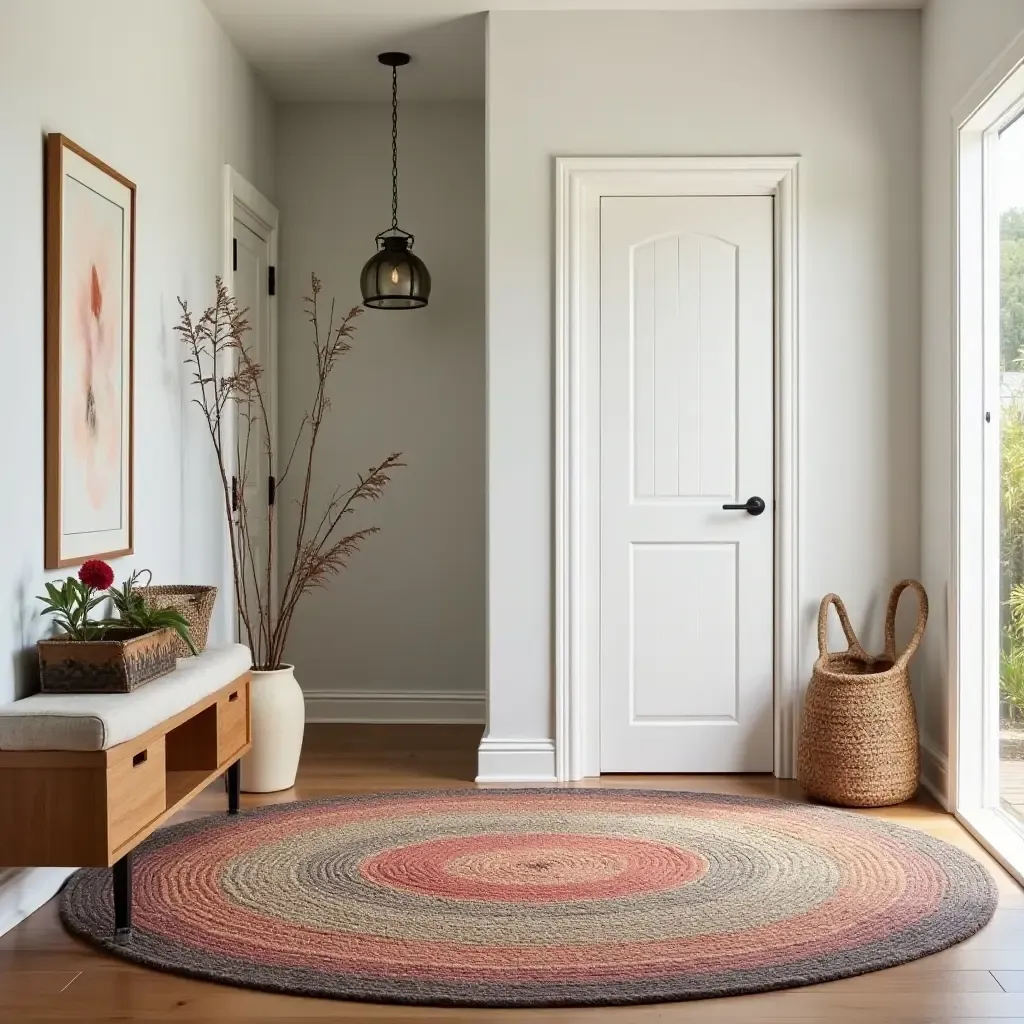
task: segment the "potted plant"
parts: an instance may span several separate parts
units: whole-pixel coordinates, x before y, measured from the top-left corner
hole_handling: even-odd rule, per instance
[[[81,566],[77,578],[69,577],[61,583],[46,582],[46,596],[38,596],[44,605],[44,614],[50,615],[61,632],[56,638],[38,641],[37,648],[40,667],[41,689],[45,692],[130,692],[139,686],[172,670],[176,663],[174,638],[176,633],[191,647],[187,622],[173,609],[152,610],[143,605],[134,588],[142,572],[133,572],[121,589],[114,587],[114,572],[108,564],[100,560],[88,560]],[[92,613],[109,598],[119,613],[117,617],[92,618]]]
[[[180,298],[181,317],[176,329],[186,349],[185,364],[191,367],[194,402],[201,410],[218,463],[240,629],[253,657],[250,702],[253,746],[242,762],[242,788],[249,792],[271,792],[293,787],[302,745],[305,717],[304,699],[292,666],[284,661],[287,638],[299,602],[308,591],[326,586],[377,527],[346,532],[349,517],[360,503],[380,499],[394,469],[403,465],[397,452],[367,470],[352,487],[336,486],[319,515],[312,512],[310,499],[318,438],[330,403],[326,384],[340,357],[349,352],[360,307],[353,308],[336,326],[333,302],[326,331],[320,321],[318,299],[322,284],[314,273],[306,303],[318,380],[311,405],[303,419],[279,474],[272,460],[278,450],[261,385],[261,369],[243,341],[250,325],[219,277],[216,281],[216,301],[195,320],[186,302]],[[298,526],[282,559],[283,583],[277,591],[272,587],[274,522],[279,501],[290,492],[298,508]],[[246,500],[250,445],[261,444],[270,461],[268,469],[278,500],[251,507]],[[257,531],[271,539],[266,558],[257,563],[251,555]],[[293,466],[301,467],[296,481],[291,474]],[[229,420],[238,425],[232,440]]]

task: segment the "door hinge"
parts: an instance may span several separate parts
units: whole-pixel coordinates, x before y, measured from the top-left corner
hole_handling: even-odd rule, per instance
[[[232,239],[233,250],[232,257],[233,271],[238,271],[238,242],[236,237]]]
[[[276,482],[275,477],[271,475],[268,478],[268,505],[272,506],[275,504],[276,494]]]
[[[231,479],[231,512],[238,512],[239,503],[238,482],[238,477],[233,475]]]
[[[271,264],[268,268],[268,292],[270,296],[276,295],[276,267]]]

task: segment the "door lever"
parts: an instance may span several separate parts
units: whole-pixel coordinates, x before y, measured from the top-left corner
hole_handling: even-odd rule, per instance
[[[753,516],[759,516],[766,510],[766,502],[760,496],[752,496],[744,504],[725,504],[721,507],[725,510],[739,510],[744,511]]]

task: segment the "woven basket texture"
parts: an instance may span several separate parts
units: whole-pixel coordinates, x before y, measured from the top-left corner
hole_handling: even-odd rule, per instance
[[[176,662],[175,649],[176,635],[170,629],[140,630],[116,628],[107,630],[103,640],[77,641],[62,637],[38,641],[37,647],[40,670],[40,688],[43,693],[129,693],[146,683],[173,670]]]
[[[868,654],[858,640],[842,601],[836,594],[828,594],[821,602],[818,619],[819,657],[815,663],[802,714],[798,753],[798,779],[809,796],[826,803],[854,807],[881,807],[909,800],[917,790],[920,773],[917,720],[908,667],[923,637],[928,615],[928,599],[922,584],[910,579],[898,582],[889,596],[885,624],[885,650],[879,655]],[[899,598],[908,587],[918,595],[918,615],[913,635],[903,652],[896,655],[895,622]],[[834,605],[849,646],[845,652],[828,652],[827,619],[829,608]]]
[[[180,613],[188,622],[190,634],[197,652],[203,652],[207,644],[210,624],[218,588],[211,586],[173,585],[157,585],[142,588],[140,592],[148,606],[155,609],[172,608]],[[185,642],[175,634],[176,656],[180,658],[190,657],[192,653]]]

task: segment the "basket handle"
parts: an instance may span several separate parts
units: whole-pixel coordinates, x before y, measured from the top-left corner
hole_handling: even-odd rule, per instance
[[[823,656],[828,654],[827,619],[829,607],[834,605],[848,643],[848,649],[854,653],[862,656],[866,656],[851,624],[845,607],[840,597],[834,593],[830,593],[823,598],[819,609],[818,622],[818,642],[819,654]]]
[[[903,667],[907,665],[920,645],[926,626],[929,608],[927,595],[921,583],[912,579],[903,579],[895,585],[889,597],[885,625],[885,657],[896,665]],[[895,620],[901,594],[908,588],[914,590],[918,599],[918,615],[914,632],[906,647],[900,655],[896,657]]]

